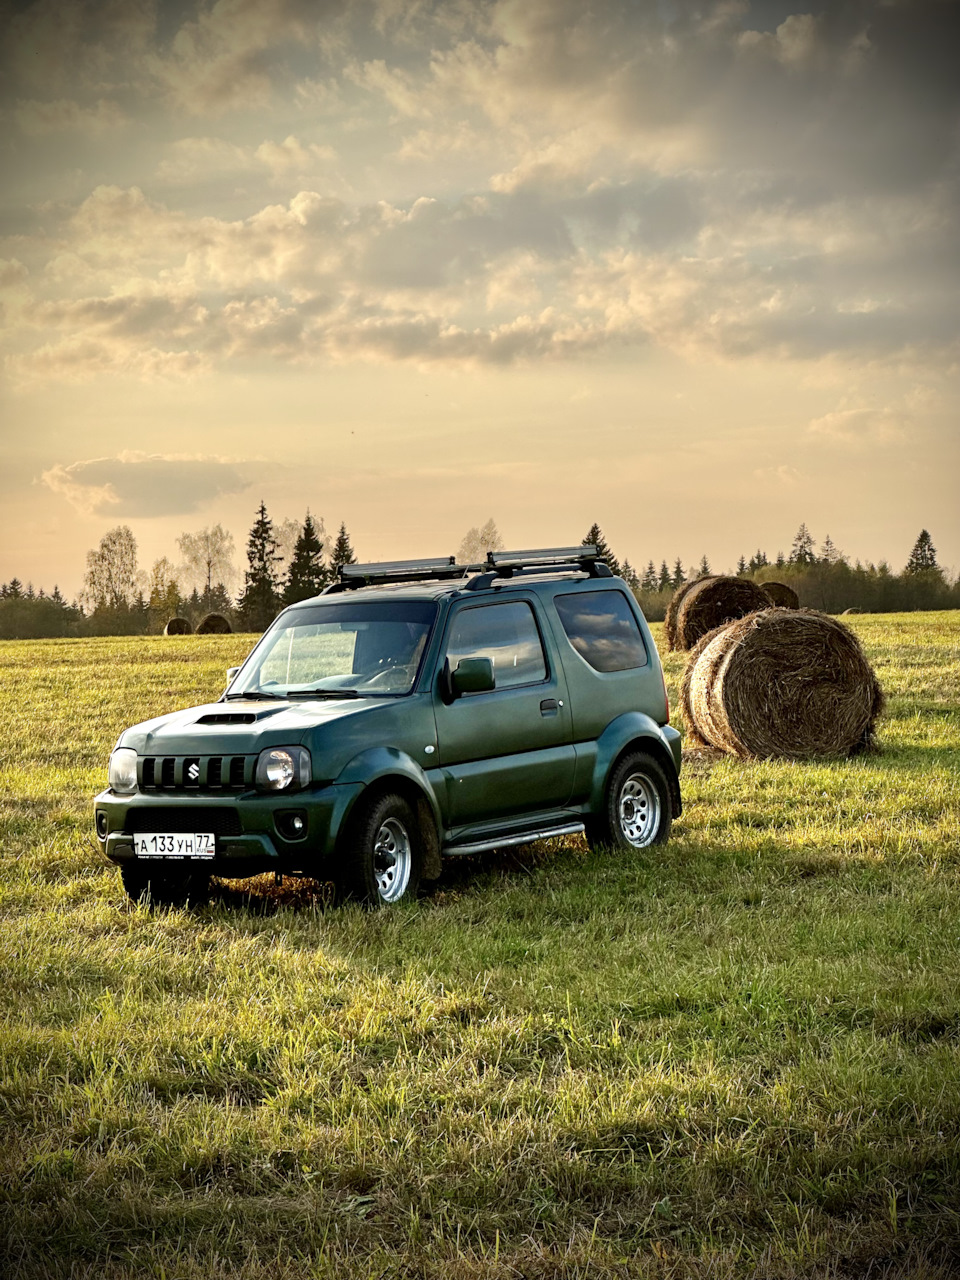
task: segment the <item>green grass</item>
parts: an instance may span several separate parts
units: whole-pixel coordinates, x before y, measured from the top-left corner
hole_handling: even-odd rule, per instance
[[[854,618],[889,699],[880,755],[821,765],[694,760],[684,776],[685,812],[669,845],[625,860],[590,853],[577,841],[452,865],[434,896],[396,911],[326,910],[316,885],[225,884],[207,909],[155,912],[129,905],[91,838],[91,798],[104,784],[107,752],[124,725],[216,695],[250,637],[152,638],[0,643],[0,730],[0,1273],[14,1277],[445,1277],[950,1277],[960,1265],[960,613]],[[665,663],[674,694],[683,655]]]

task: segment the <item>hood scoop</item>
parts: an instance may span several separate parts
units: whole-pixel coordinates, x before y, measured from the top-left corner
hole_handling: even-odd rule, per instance
[[[195,723],[203,725],[248,725],[256,722],[257,716],[252,713],[210,713],[199,718]]]

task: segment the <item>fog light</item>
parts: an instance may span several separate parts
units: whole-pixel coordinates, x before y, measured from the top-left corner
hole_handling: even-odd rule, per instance
[[[276,813],[275,818],[277,828],[282,837],[288,840],[302,839],[307,833],[307,816],[304,810],[284,810]]]
[[[100,809],[95,816],[96,829],[98,837],[101,841],[106,839],[108,831],[108,822],[106,813]]]

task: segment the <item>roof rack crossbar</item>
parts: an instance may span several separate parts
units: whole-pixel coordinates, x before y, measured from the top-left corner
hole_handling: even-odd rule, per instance
[[[518,576],[546,571],[586,573],[590,577],[612,577],[610,569],[603,560],[598,558],[597,547],[591,543],[573,547],[537,549],[533,550],[488,552],[485,571],[469,579],[464,585],[464,589],[474,591],[487,588],[500,581]]]
[[[339,580],[326,589],[324,594],[374,585],[412,581],[442,580],[462,577],[466,571],[465,567],[457,565],[453,555],[425,559],[388,561],[341,565],[339,572]]]
[[[597,547],[591,543],[576,546],[512,551],[488,551],[487,556],[487,565],[494,569],[503,569],[524,568],[536,565],[549,566],[560,564],[580,563],[596,560],[598,556]]]

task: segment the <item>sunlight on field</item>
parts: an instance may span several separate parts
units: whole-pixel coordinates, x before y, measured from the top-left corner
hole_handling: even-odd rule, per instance
[[[12,1277],[317,1277],[700,1276],[957,1275],[960,1249],[960,613],[858,617],[852,620],[888,695],[879,755],[813,765],[692,758],[684,778],[685,811],[670,844],[622,861],[590,853],[578,840],[452,864],[433,895],[412,906],[378,913],[325,907],[322,884],[224,883],[200,912],[134,909],[92,840],[91,809],[114,739],[127,724],[214,697],[254,639],[240,636],[0,643],[3,678],[0,1095],[0,1257]],[[684,655],[665,656],[673,706]]]

